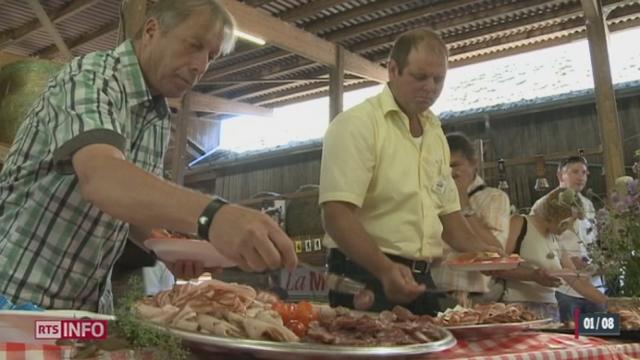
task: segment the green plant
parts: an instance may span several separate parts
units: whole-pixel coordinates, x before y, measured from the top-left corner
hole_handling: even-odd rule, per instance
[[[165,330],[153,327],[136,316],[135,303],[144,298],[142,282],[139,277],[132,277],[129,281],[130,290],[115,309],[116,320],[109,323],[109,339],[99,342],[85,343],[75,357],[76,359],[93,358],[100,351],[130,350],[141,351],[154,351],[154,359],[181,360],[186,360],[190,353],[183,346],[180,338]]]
[[[608,206],[598,211],[596,218],[598,226],[599,240],[596,244],[592,244],[588,248],[594,264],[598,267],[605,277],[609,289],[612,295],[628,297],[640,297],[640,203],[639,180],[628,177],[624,177],[617,180],[616,190],[612,192]]]

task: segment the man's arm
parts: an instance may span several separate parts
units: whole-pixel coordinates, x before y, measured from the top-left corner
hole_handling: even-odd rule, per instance
[[[497,252],[501,254],[504,253],[502,246],[492,246],[478,240],[478,236],[473,231],[471,227],[459,210],[445,215],[440,215],[440,220],[443,226],[442,238],[446,242],[454,249],[461,252],[479,252],[486,251]]]
[[[175,185],[141,169],[125,159],[121,151],[111,145],[93,144],[82,148],[73,155],[72,162],[83,198],[109,215],[142,228],[165,228],[187,233],[197,233],[197,219],[203,210],[211,200],[210,196]],[[297,258],[291,241],[278,226],[267,216],[255,210],[233,205],[225,205],[217,213],[209,230],[209,239],[220,252],[245,270],[261,271],[285,266],[292,268],[297,264]]]
[[[425,291],[425,287],[416,283],[409,268],[393,261],[388,258],[384,254],[370,237],[356,216],[357,207],[350,203],[338,201],[329,201],[322,204],[324,226],[327,233],[339,246],[340,250],[344,252],[348,257],[371,273],[381,281],[388,299],[393,302],[400,303],[408,303]]]

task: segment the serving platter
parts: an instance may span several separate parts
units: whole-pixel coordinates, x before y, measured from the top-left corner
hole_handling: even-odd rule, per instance
[[[485,260],[469,262],[457,262],[454,260],[449,261],[445,261],[441,264],[453,270],[470,271],[488,271],[509,270],[517,268],[522,261],[522,260],[510,258],[501,258],[494,260]]]
[[[469,339],[486,338],[504,335],[506,333],[512,333],[520,331],[530,330],[543,325],[552,321],[553,321],[553,318],[542,319],[529,321],[508,323],[496,323],[472,325],[446,326],[446,329],[452,332],[455,336]]]
[[[443,339],[427,343],[399,346],[374,346],[370,347],[358,346],[346,346],[301,342],[283,342],[267,341],[215,336],[152,325],[166,329],[182,339],[185,345],[201,351],[218,354],[225,354],[246,355],[261,359],[285,360],[294,359],[306,360],[317,359],[351,359],[356,358],[367,359],[401,357],[412,356],[443,351],[455,346],[456,340],[450,331],[444,328],[438,328]]]

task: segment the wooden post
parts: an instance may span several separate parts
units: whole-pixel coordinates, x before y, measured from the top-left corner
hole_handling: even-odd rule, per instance
[[[608,31],[600,0],[581,0],[585,16],[595,90],[596,106],[600,129],[601,141],[603,145],[606,187],[608,191],[613,190],[616,178],[625,174],[624,165],[624,156],[614,90],[612,82],[607,43]]]
[[[175,121],[174,146],[174,150],[172,156],[172,179],[176,184],[183,185],[186,165],[185,156],[186,156],[187,138],[187,131],[189,126],[189,122],[192,115],[190,109],[190,93],[186,93],[182,100],[182,105],[176,117],[174,117]]]
[[[123,0],[121,6],[120,15],[119,42],[120,43],[127,39],[133,38],[137,32],[143,25],[146,14],[146,0]]]
[[[329,92],[330,104],[330,117],[329,121],[332,121],[337,115],[343,111],[344,81],[344,50],[342,46],[336,44],[336,59],[335,64],[337,65],[331,67]]]

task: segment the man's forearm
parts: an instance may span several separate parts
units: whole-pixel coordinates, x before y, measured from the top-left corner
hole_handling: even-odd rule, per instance
[[[86,200],[92,203],[106,213],[116,218],[143,228],[164,228],[189,233],[194,233],[198,230],[196,221],[201,212],[210,201],[210,197],[206,195],[177,186],[147,172],[125,160],[109,157],[104,157],[94,162],[95,166],[84,166],[82,171],[91,172],[90,176],[85,176],[86,182],[80,184],[82,193]]]
[[[465,220],[460,211],[457,211],[440,217],[443,227],[442,239],[454,249],[461,252],[473,252],[482,251],[487,247],[472,230],[469,224]]]
[[[330,237],[337,243],[339,247],[348,257],[378,278],[380,278],[387,267],[390,261],[382,252],[377,245],[370,237],[356,216],[352,205],[339,202],[330,202],[323,204],[323,216],[325,229]]]

